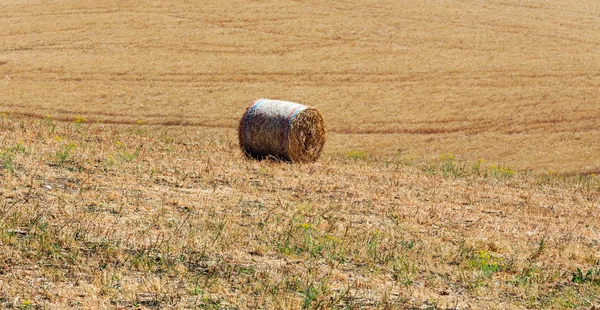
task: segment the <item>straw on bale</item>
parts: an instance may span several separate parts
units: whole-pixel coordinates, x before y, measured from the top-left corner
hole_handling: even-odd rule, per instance
[[[293,162],[309,162],[316,161],[320,155],[326,140],[325,124],[322,116],[317,109],[291,102],[265,99],[261,99],[249,106],[240,121],[238,129],[239,144],[247,156],[259,159],[270,157]]]

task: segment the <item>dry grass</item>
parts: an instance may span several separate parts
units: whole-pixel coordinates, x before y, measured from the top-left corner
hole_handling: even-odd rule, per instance
[[[6,1],[0,1],[0,307],[7,308],[344,308],[578,308],[600,303],[600,179],[600,92],[600,9],[596,0],[384,1],[165,1]],[[249,101],[263,97],[294,101],[317,107],[328,124],[328,142],[318,163],[297,165],[244,159],[234,135],[237,123]]]
[[[560,308],[592,306],[600,292],[600,257],[598,239],[600,228],[600,180],[595,176],[569,178],[556,175],[532,175],[478,162],[469,165],[446,155],[433,165],[412,164],[399,158],[374,159],[357,152],[346,155],[326,156],[318,163],[299,165],[246,159],[239,150],[235,136],[168,134],[161,128],[142,125],[128,127],[82,123],[57,123],[49,119],[32,121],[5,118],[0,121],[1,161],[0,172],[0,302],[3,307],[32,308],[153,308],[164,307],[187,308],[378,308],[443,307],[479,308]]]

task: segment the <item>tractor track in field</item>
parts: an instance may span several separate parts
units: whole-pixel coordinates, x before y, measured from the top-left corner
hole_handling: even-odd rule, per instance
[[[10,0],[0,4],[0,112],[16,118],[50,118],[66,124],[85,117],[85,123],[193,128],[195,132],[234,131],[245,108],[256,98],[270,98],[298,102],[317,107],[326,118],[332,152],[363,150],[395,155],[399,146],[424,158],[452,152],[459,156],[477,156],[498,162],[527,167],[543,162],[565,171],[597,165],[600,113],[599,33],[596,28],[600,14],[594,0],[541,2],[510,0],[491,0],[484,3],[462,0],[361,3],[353,0],[331,3],[297,0],[274,3],[256,1],[194,4],[192,0],[148,3],[110,0],[96,4],[67,0],[46,4]],[[548,143],[556,146],[548,151]]]
[[[539,132],[544,133],[582,133],[597,130],[597,125],[600,120],[600,115],[584,115],[571,118],[539,119],[522,122],[516,122],[510,126],[495,124],[492,120],[480,119],[467,121],[459,119],[455,120],[449,119],[422,121],[398,121],[385,123],[386,128],[374,128],[369,126],[365,128],[335,126],[327,129],[329,133],[347,135],[434,135],[460,133],[468,135],[473,135],[485,133],[500,133],[510,135],[515,135]],[[130,114],[122,113],[59,110],[49,109],[46,113],[17,111],[8,113],[12,116],[20,118],[33,118],[40,119],[49,118],[61,122],[74,122],[77,117],[83,116],[87,123],[109,124],[116,125],[138,125],[142,124],[151,126],[180,127],[197,127],[227,129],[236,129],[238,124],[238,118],[231,118],[225,123],[223,119],[217,120],[201,120],[196,117],[181,115],[140,114],[138,118],[133,119]],[[366,121],[366,125],[383,125],[380,121],[370,122]],[[572,124],[580,124],[574,128]]]
[[[282,71],[264,72],[164,72],[139,71],[131,72],[126,70],[114,72],[92,71],[67,72],[42,68],[34,71],[25,71],[12,68],[0,73],[16,80],[44,82],[59,81],[64,82],[117,83],[161,83],[174,86],[205,87],[216,86],[235,83],[285,83],[291,85],[346,86],[385,83],[394,83],[396,87],[408,87],[417,83],[435,80],[437,87],[446,86],[496,88],[503,88],[551,85],[561,83],[565,86],[576,86],[580,88],[600,87],[600,73],[585,73],[567,70],[538,73],[511,71],[491,71],[473,72],[449,70],[440,72],[440,71],[402,73],[396,72],[362,72],[347,70],[320,72],[302,70],[298,72],[286,72]],[[3,61],[2,65],[8,65],[9,61]],[[565,81],[568,76],[569,80]]]

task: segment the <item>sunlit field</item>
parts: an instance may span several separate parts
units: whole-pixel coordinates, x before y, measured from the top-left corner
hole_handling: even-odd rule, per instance
[[[595,0],[385,1],[218,1],[7,1],[0,2],[0,308],[33,309],[103,308],[314,309],[412,308],[435,309],[589,308],[600,305],[600,33],[600,5]],[[247,160],[237,143],[237,125],[247,106],[259,98],[288,100],[316,107],[324,116],[329,137],[319,162],[308,164]]]
[[[177,1],[147,3],[139,1],[105,1],[84,4],[79,1],[36,2],[32,1],[3,1],[0,5],[0,110],[19,117],[51,117],[68,122],[80,115],[93,122],[125,124],[145,123],[166,126],[185,126],[202,136],[208,128],[219,128],[223,134],[232,133],[246,105],[261,97],[301,102],[319,108],[326,118],[330,134],[327,153],[362,151],[372,154],[432,159],[448,152],[470,160],[481,159],[522,169],[554,170],[569,173],[598,171],[600,159],[599,103],[600,73],[600,8],[596,0],[516,1],[413,1],[406,3],[395,1],[348,1],[326,4],[308,1],[220,1],[216,3]]]

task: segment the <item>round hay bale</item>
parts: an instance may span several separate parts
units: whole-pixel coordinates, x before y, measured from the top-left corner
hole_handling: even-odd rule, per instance
[[[293,162],[312,162],[317,160],[322,150],[326,140],[325,124],[322,116],[317,109],[292,102],[264,99],[260,99],[249,107],[241,118],[238,128],[238,135],[240,146],[247,156],[258,159],[263,159],[267,157],[272,157]]]

